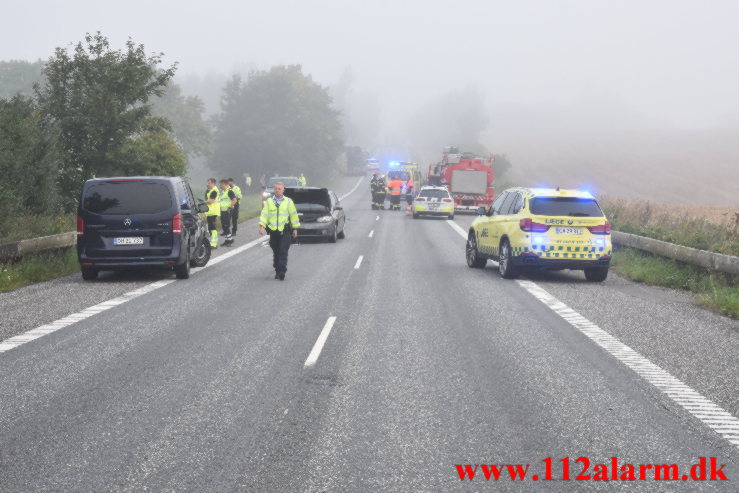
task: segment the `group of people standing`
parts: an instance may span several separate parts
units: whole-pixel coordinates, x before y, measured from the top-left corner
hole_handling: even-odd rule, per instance
[[[208,210],[206,216],[210,237],[210,242],[211,248],[218,248],[218,236],[217,221],[220,217],[222,229],[222,234],[225,240],[222,246],[229,246],[233,245],[238,226],[239,208],[239,203],[243,196],[241,189],[235,182],[233,178],[221,179],[219,183],[220,189],[216,184],[216,178],[209,178],[207,182],[207,189],[205,193],[205,202],[208,206]]]
[[[370,181],[370,188],[372,195],[372,210],[383,210],[386,198],[389,194],[390,200],[390,210],[400,210],[400,204],[402,196],[405,195],[408,205],[412,204],[414,183],[412,177],[406,182],[396,177],[387,182],[384,176],[379,175],[376,171]]]

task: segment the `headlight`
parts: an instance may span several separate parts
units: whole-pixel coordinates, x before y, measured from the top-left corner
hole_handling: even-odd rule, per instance
[[[322,216],[317,219],[317,222],[324,223],[331,222],[333,218],[331,217],[333,216]]]

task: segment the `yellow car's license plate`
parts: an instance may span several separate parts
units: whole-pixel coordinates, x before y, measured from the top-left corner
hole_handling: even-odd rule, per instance
[[[582,228],[556,228],[556,234],[571,234],[578,235],[582,234]]]

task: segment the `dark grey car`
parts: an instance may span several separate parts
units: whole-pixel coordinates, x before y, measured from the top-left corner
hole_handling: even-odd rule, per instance
[[[335,243],[339,239],[345,238],[345,214],[337,196],[334,192],[325,188],[309,187],[290,187],[285,189],[285,195],[291,198],[294,202],[300,218],[301,226],[298,231],[298,240],[313,238]]]

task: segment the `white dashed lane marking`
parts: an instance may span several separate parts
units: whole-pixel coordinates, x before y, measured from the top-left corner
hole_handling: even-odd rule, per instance
[[[309,368],[315,365],[319,357],[323,347],[333,327],[337,317],[330,316],[324,326],[309,355],[305,362],[304,367]]]
[[[655,387],[664,393],[677,404],[739,449],[739,419],[731,414],[631,348],[584,317],[530,280],[518,280],[518,284],[553,311],[603,349]],[[446,221],[462,238],[467,239],[467,232],[454,221]]]
[[[368,236],[370,238],[372,238],[374,234],[374,230],[371,230]]]
[[[363,259],[363,257],[361,254],[358,258],[356,263],[355,264],[354,269],[359,269]]]

